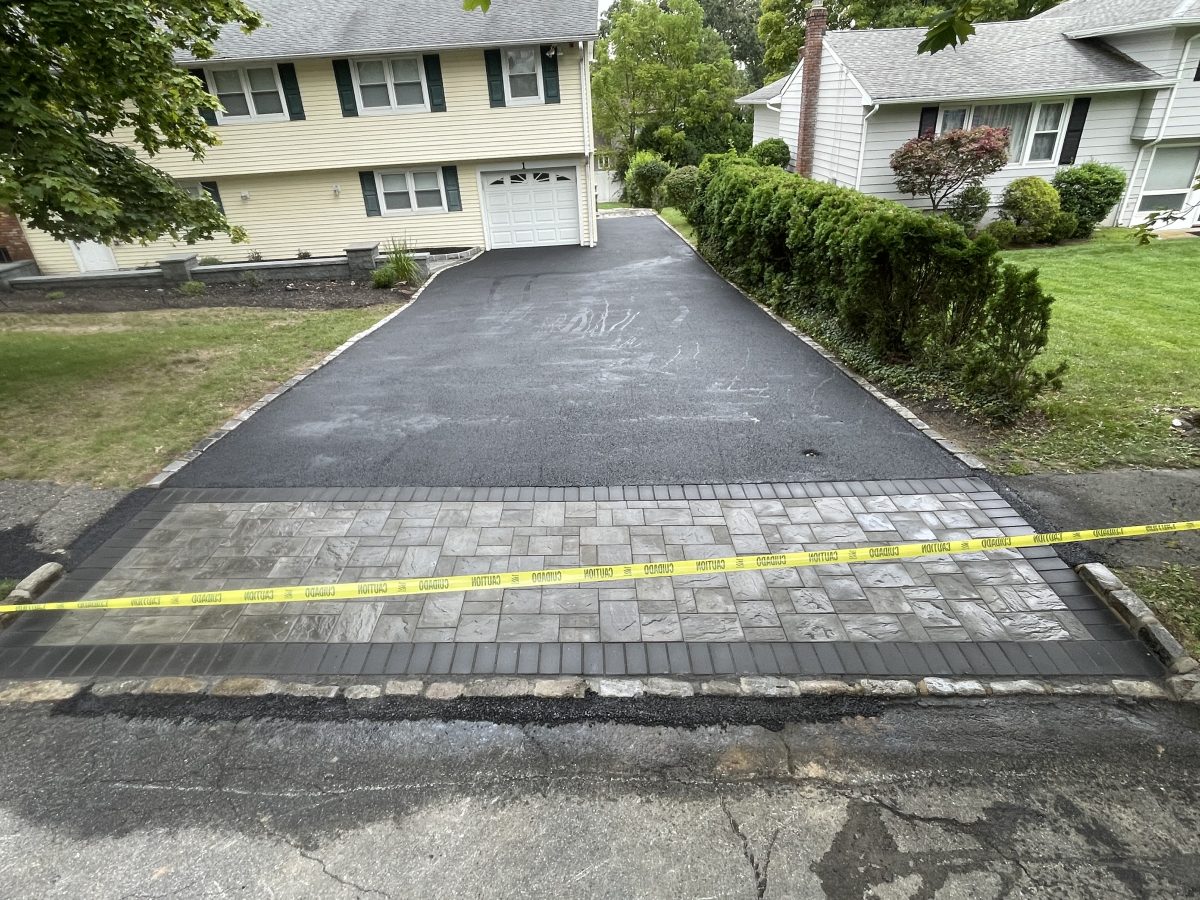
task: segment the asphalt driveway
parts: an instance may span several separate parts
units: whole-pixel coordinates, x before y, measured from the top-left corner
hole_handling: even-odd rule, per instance
[[[410,309],[269,406],[170,480],[173,486],[213,487],[571,485],[718,483],[954,477],[965,468],[735,292],[657,219],[644,217],[602,220],[599,246],[496,251],[441,275]]]

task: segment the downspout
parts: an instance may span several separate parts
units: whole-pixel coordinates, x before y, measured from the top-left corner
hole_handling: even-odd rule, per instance
[[[1118,226],[1132,197],[1133,187],[1146,151],[1153,149],[1163,142],[1179,89],[1184,77],[1193,42],[1200,38],[1200,33],[1189,38],[1185,43],[1178,67],[1174,84],[1171,89],[1157,136],[1154,140],[1140,148],[1135,163],[1118,215]],[[1135,211],[1130,209],[1130,224],[1132,225]],[[1144,190],[1145,177],[1142,182]]]
[[[595,164],[590,81],[590,68],[591,42],[581,42],[580,68],[581,93],[583,100],[583,147],[586,161],[585,174],[587,181],[586,188],[589,242],[589,247],[595,247],[597,243],[597,213]]]
[[[861,182],[865,159],[865,153],[867,142],[867,135],[869,120],[880,110],[880,103],[875,103],[873,107],[862,120],[862,130],[858,162],[854,187],[855,190],[861,190]]]

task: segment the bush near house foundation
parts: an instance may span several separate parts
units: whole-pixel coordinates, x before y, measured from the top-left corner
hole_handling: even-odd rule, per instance
[[[782,314],[806,322],[816,318],[835,333],[861,363],[905,377],[918,373],[938,378],[960,404],[1001,422],[1018,416],[1040,392],[1057,384],[1063,371],[1041,372],[1033,363],[1046,344],[1052,298],[1041,289],[1036,279],[1000,262],[997,243],[987,235],[973,240],[955,223],[849,189],[814,181],[731,154],[708,157],[700,167],[697,198],[689,211],[703,252],[729,275]]]
[[[1076,166],[1059,170],[1052,180],[1052,184],[1059,194],[1062,211],[1076,215],[1077,227],[1073,236],[1079,238],[1091,237],[1097,225],[1106,219],[1123,196],[1127,183],[1125,173],[1115,166],[1091,161]]]

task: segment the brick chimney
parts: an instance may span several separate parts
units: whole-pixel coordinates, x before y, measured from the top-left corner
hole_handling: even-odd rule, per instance
[[[820,0],[816,0],[807,14],[805,42],[800,54],[801,76],[801,101],[796,160],[796,173],[811,178],[814,158],[815,136],[823,51],[824,37],[828,27],[828,12]]]
[[[0,254],[0,262],[4,262],[6,256],[13,261],[33,259],[33,254],[27,242],[21,226],[17,218],[5,210],[0,209],[0,250],[6,251]]]

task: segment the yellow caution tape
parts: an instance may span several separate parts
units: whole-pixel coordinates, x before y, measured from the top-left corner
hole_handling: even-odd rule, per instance
[[[736,572],[902,560],[934,555],[947,555],[1022,548],[1200,530],[1200,521],[1181,522],[1089,530],[896,545],[879,545],[832,550],[793,552],[679,561],[562,568],[505,573],[395,579],[350,583],[152,595],[77,601],[0,605],[0,614],[13,612],[186,607],[372,599],[437,593],[537,587]]]

